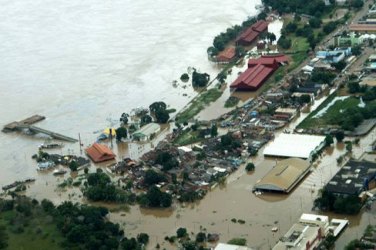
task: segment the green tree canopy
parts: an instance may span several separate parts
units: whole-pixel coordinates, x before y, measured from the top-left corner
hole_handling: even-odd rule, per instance
[[[194,70],[192,74],[192,83],[193,87],[205,87],[208,83],[210,79],[210,76],[206,73],[201,73],[197,72],[194,68]]]

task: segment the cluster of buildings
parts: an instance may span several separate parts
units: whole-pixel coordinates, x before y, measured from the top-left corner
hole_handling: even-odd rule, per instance
[[[317,249],[322,242],[329,234],[337,237],[340,233],[348,224],[348,220],[332,219],[330,222],[328,216],[317,215],[311,214],[302,214],[298,222],[293,225],[288,231],[278,242],[273,248],[273,250],[284,250],[288,249],[295,250],[302,250]]]
[[[341,196],[346,197],[353,196],[358,197],[360,202],[365,200],[368,196],[373,197],[373,194],[368,191],[375,190],[376,186],[376,162],[350,160],[340,169],[326,185],[324,188],[326,191],[335,196]]]
[[[356,23],[350,24],[349,26],[349,30],[354,32],[363,33],[375,33],[376,31],[376,5],[374,4],[368,11],[368,13],[360,20]]]
[[[258,39],[261,34],[267,32],[268,30],[268,24],[265,20],[260,20],[246,29],[236,38],[235,43],[236,46],[240,45],[243,46],[249,46],[255,43]],[[231,46],[226,48],[226,49],[222,51],[216,56],[215,61],[219,63],[227,63],[231,62],[237,58],[236,51],[235,47]]]

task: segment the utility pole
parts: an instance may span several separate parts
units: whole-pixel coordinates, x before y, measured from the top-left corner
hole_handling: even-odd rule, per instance
[[[80,153],[82,156],[82,147],[83,145],[81,141],[80,133],[78,134],[79,140]]]

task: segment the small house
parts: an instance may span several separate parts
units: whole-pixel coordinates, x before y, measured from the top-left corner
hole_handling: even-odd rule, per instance
[[[160,125],[156,123],[149,123],[133,133],[132,135],[132,139],[134,140],[141,141],[147,141],[153,139],[153,138],[160,130]]]
[[[93,162],[97,163],[115,159],[116,155],[105,145],[97,143],[94,143],[93,145],[85,150],[87,154]]]

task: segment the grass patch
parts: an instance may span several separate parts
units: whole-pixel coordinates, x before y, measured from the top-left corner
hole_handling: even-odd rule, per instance
[[[229,108],[236,106],[239,102],[240,100],[239,98],[232,96],[230,96],[226,101],[224,105],[224,107]]]
[[[290,72],[297,68],[307,57],[307,54],[304,52],[298,52],[296,53],[291,55],[292,61],[289,65],[288,70],[288,72]]]
[[[322,116],[318,117],[314,117],[317,113],[328,105],[337,95],[333,94],[327,98],[324,102],[301,123],[298,126],[298,128],[308,128],[324,126],[329,125],[339,125],[338,122],[339,118],[343,113],[340,111],[346,110],[352,107],[356,107],[360,102],[358,98],[353,97],[349,97],[343,100],[338,100],[333,104],[329,108]]]
[[[191,119],[207,106],[208,104],[217,100],[217,99],[224,93],[216,88],[212,88],[208,90],[203,92],[196,98],[191,103],[188,108],[187,108],[179,114],[177,115],[176,120],[177,122],[182,123],[187,121]]]
[[[204,139],[199,137],[199,133],[198,131],[186,130],[176,138],[175,139],[173,142],[175,144],[182,146],[198,142],[202,141]]]
[[[38,211],[31,219],[26,219],[22,225],[15,225],[10,221],[18,221],[23,219],[18,218],[15,211],[1,212],[0,225],[5,225],[8,238],[8,249],[26,250],[27,249],[64,249],[61,245],[64,239],[58,230],[51,217],[47,216],[44,212]]]
[[[324,108],[337,96],[337,92],[336,91],[330,95],[324,102],[319,105],[317,109],[309,114],[297,127],[297,128],[301,128],[304,129],[312,127],[314,125],[314,121],[315,119],[313,118],[318,112]]]

